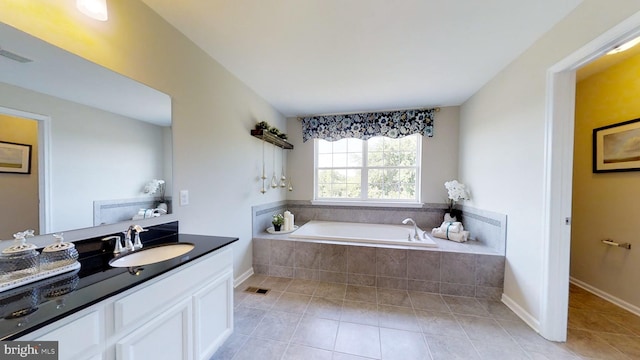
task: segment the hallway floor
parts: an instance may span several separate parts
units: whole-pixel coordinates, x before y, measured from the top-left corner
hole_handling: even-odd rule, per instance
[[[500,302],[462,297],[311,281],[260,276],[254,275],[235,289],[235,332],[211,359],[261,359],[345,360],[368,359],[510,359],[640,359],[640,318],[629,313],[573,285],[570,290],[568,343],[555,343],[544,340]],[[249,286],[271,289],[267,295],[251,294],[244,291]]]

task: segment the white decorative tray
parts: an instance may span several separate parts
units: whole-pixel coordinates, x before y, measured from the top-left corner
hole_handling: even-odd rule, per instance
[[[295,227],[291,230],[287,231],[275,231],[274,227],[270,227],[265,230],[270,234],[284,234],[291,233],[298,229],[300,227],[296,225],[293,226]]]
[[[75,263],[69,265],[58,267],[54,269],[41,271],[35,274],[31,275],[8,281],[0,281],[0,292],[6,291],[15,288],[34,282],[51,277],[64,273],[75,270],[79,269],[81,265],[77,260]]]

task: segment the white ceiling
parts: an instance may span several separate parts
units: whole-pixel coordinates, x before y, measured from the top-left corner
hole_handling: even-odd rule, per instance
[[[282,0],[142,0],[286,116],[384,110],[419,107],[460,105],[579,4],[581,0]]]

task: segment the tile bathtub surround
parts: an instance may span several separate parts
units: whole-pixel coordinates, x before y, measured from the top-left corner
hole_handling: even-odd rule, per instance
[[[502,359],[640,359],[640,318],[621,309],[575,286],[570,286],[568,338],[566,344],[547,341],[530,328],[503,304],[497,301],[402,290],[395,290],[295,279],[284,279],[254,275],[235,289],[234,333],[213,356],[212,360],[265,359],[308,359],[331,360],[377,359],[390,360],[422,359],[426,360],[471,359],[489,360]],[[264,296],[243,292],[247,286],[278,287],[269,300],[264,300]],[[615,327],[601,327],[609,321]],[[587,320],[597,318],[597,322]]]
[[[274,239],[253,238],[253,267],[256,274],[288,278],[323,281],[323,282],[415,291],[452,295],[492,299],[498,300],[502,293],[505,261],[504,256],[447,252],[443,251],[411,250],[328,244]]]

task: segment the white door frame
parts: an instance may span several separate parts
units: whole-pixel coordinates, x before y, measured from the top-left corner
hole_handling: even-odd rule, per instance
[[[51,228],[51,186],[50,179],[51,153],[50,149],[51,127],[51,117],[48,116],[5,107],[0,106],[0,114],[34,120],[38,121],[38,169],[39,203],[39,225],[38,234],[45,234],[49,232]]]
[[[575,72],[577,68],[601,56],[615,46],[640,35],[640,11],[587,44],[550,68],[547,73],[547,80],[545,126],[545,159],[543,221],[543,273],[539,331],[542,336],[552,341],[566,341],[567,327],[569,272],[571,229],[570,225],[572,193],[573,151],[575,106]]]

